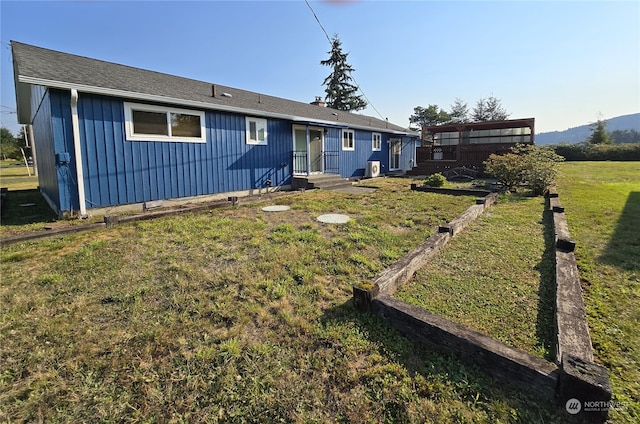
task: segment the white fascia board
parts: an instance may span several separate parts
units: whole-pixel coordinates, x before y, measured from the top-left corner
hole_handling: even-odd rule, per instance
[[[60,89],[74,89],[80,92],[148,101],[173,104],[208,110],[217,110],[261,117],[267,117],[293,121],[295,122],[310,121],[328,125],[336,125],[337,122],[290,115],[223,105],[205,102],[196,101],[128,91],[59,81],[49,80],[34,77],[20,76],[17,79],[22,83],[37,85]],[[353,125],[347,123],[341,123],[351,128],[372,131],[378,131],[400,135],[411,135],[408,133],[390,129]]]

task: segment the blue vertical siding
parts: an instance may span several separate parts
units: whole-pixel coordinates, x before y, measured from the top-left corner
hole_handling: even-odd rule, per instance
[[[328,128],[325,137],[325,151],[332,152],[338,152],[339,156],[339,165],[340,175],[344,178],[356,177],[365,175],[368,160],[369,161],[380,161],[382,172],[387,172],[389,168],[389,139],[392,135],[377,131],[354,130],[355,140],[355,151],[346,151],[342,149],[342,129],[338,128]],[[373,131],[381,134],[381,151],[373,151],[372,140]]]
[[[336,140],[331,142],[332,147],[335,144],[340,153],[339,158],[340,175],[345,178],[353,177],[364,176],[366,171],[367,162],[376,160],[381,162],[383,171],[388,165],[388,143],[385,142],[388,138],[387,134],[382,134],[382,140],[381,151],[373,151],[372,146],[372,131],[354,130],[355,139],[354,144],[354,151],[342,150],[342,129],[336,129],[328,134],[332,137],[336,137]]]
[[[103,207],[157,200],[204,195],[264,188],[270,179],[272,186],[291,184],[291,174],[292,131],[290,122],[268,119],[268,144],[264,146],[245,144],[245,116],[226,113],[206,112],[206,143],[126,141],[123,100],[81,93],[78,106],[85,189],[87,208]]]
[[[245,141],[246,125],[245,115],[209,111],[205,113],[206,143],[126,141],[123,99],[80,93],[78,108],[86,205],[88,209],[157,200],[206,195],[266,188],[269,180],[272,186],[290,185],[292,176],[293,130],[291,122],[277,119],[267,119],[268,145],[247,145]],[[45,92],[41,107],[34,119],[41,188],[61,211],[79,209],[71,119],[70,96],[68,91],[50,90]],[[355,130],[355,151],[342,151],[342,128],[326,128],[324,151],[338,153],[337,164],[343,177],[364,176],[368,160],[380,160],[383,173],[389,166],[389,134],[382,132],[382,151],[372,151],[372,131]],[[401,163],[409,169],[413,155],[412,140],[405,139]],[[61,152],[69,152],[71,160],[67,165],[56,164],[55,155]]]
[[[50,116],[54,149],[54,155],[62,153],[68,153],[70,161],[64,165],[55,161],[55,155],[54,159],[58,182],[59,212],[70,211],[79,209],[78,192],[76,181],[77,175],[72,131],[70,97],[70,93],[67,91],[55,90],[51,89],[49,93]]]
[[[48,197],[57,211],[61,210],[58,180],[58,175],[56,167],[55,148],[50,99],[48,91],[44,97],[37,110],[37,114],[33,117],[33,125],[38,171],[38,182],[40,190]]]
[[[380,172],[384,173],[388,172],[389,168],[389,142],[388,144],[389,135],[385,133],[381,133],[381,151],[372,151],[369,160],[374,161],[379,161],[381,166],[380,167]]]

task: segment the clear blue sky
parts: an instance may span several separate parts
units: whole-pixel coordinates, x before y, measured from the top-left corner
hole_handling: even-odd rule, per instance
[[[472,107],[478,99],[492,95],[500,99],[512,118],[536,117],[536,132],[562,130],[604,118],[640,112],[640,1],[613,2],[425,1],[315,1],[310,3],[328,34],[339,34],[356,79],[372,105],[360,113],[388,118],[392,122],[406,127],[414,107],[436,104],[447,110],[458,96]],[[306,102],[325,94],[322,82],[330,70],[319,63],[328,56],[329,43],[304,0],[288,1],[137,1],[1,1],[1,124],[17,133],[14,90],[9,40],[14,40],[56,50]]]

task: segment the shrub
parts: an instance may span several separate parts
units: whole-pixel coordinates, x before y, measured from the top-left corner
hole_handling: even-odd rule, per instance
[[[425,179],[423,184],[424,186],[435,187],[441,187],[445,184],[446,180],[446,178],[440,173],[436,173],[431,175]]]
[[[541,195],[554,180],[557,174],[557,163],[565,159],[558,155],[551,148],[519,144],[512,148],[510,153],[499,155],[493,154],[484,162],[485,172],[497,178],[505,187],[509,191],[515,191],[519,186],[523,185],[535,195]]]
[[[503,184],[507,191],[513,191],[524,182],[524,163],[521,155],[514,153],[501,154],[503,155],[491,154],[489,157],[484,163],[486,173],[496,178],[499,182]]]
[[[564,160],[564,158],[556,154],[553,149],[546,147],[537,147],[529,144],[524,151],[525,173],[525,186],[532,191],[533,195],[540,195],[544,193],[549,185],[554,182],[558,172],[558,163]]]

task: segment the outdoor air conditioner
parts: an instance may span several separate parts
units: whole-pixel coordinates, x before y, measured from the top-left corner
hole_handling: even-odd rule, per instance
[[[380,174],[380,161],[368,161],[367,164],[366,173],[366,177],[372,178],[374,177],[378,177]]]

